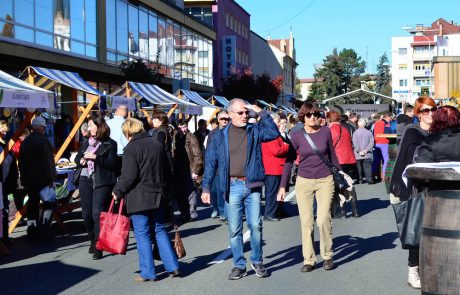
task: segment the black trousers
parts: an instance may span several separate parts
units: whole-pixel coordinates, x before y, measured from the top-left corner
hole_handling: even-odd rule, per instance
[[[43,225],[50,226],[52,221],[52,216],[53,210],[55,206],[55,203],[43,202],[42,216],[40,217],[39,211],[40,199],[40,192],[42,188],[27,187],[26,189],[29,197],[27,210],[27,214],[28,220],[36,220],[38,225]]]
[[[417,249],[409,249],[408,264],[409,267],[414,267],[419,265],[419,248],[415,248]]]
[[[367,181],[373,180],[372,179],[372,159],[368,158],[370,159],[361,159],[357,160],[357,166],[359,173],[359,179],[362,181],[365,177]]]
[[[81,176],[79,183],[79,190],[81,202],[82,211],[82,215],[84,223],[86,229],[90,240],[97,240],[100,230],[100,216],[101,212],[107,211],[109,207],[112,195],[113,185],[105,186],[94,188],[92,179],[85,176]]]
[[[274,218],[276,212],[278,208],[277,195],[281,180],[281,176],[277,175],[266,175],[265,182],[265,200],[264,217],[269,218]]]

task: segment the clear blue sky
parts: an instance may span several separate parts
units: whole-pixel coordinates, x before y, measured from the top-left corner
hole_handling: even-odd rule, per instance
[[[281,1],[271,0],[237,0],[237,2],[251,14],[251,29],[266,39],[270,35],[272,39],[285,38],[289,36],[290,27],[292,26],[296,44],[297,60],[299,64],[297,71],[299,78],[306,78],[313,77],[314,70],[313,65],[321,62],[326,55],[331,53],[333,48],[353,48],[365,60],[367,50],[368,72],[374,72],[379,57],[386,51],[391,60],[391,36],[409,36],[407,32],[401,29],[401,27],[419,24],[429,25],[437,19],[442,17],[448,21],[452,20],[460,25],[460,0],[387,0],[383,1],[371,0],[285,0]]]

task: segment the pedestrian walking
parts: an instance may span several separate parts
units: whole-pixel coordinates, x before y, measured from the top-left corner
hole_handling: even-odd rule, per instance
[[[369,130],[365,128],[366,124],[365,119],[358,119],[358,128],[353,135],[353,146],[359,174],[359,180],[360,184],[367,183],[371,185],[376,183],[372,176],[372,151],[374,147],[374,139],[372,134]]]
[[[56,177],[56,170],[53,155],[53,150],[51,144],[45,135],[46,122],[44,118],[37,116],[32,120],[31,125],[32,133],[24,139],[20,147],[19,156],[18,160],[20,173],[21,183],[26,189],[29,198],[27,212],[27,237],[31,240],[37,240],[43,238],[52,238],[51,230],[52,214],[55,203],[46,201],[43,202],[43,208],[40,218],[39,215],[40,191],[47,186],[54,187],[54,181]]]
[[[122,133],[121,129],[122,125],[126,118],[128,114],[128,109],[126,105],[119,105],[116,110],[112,119],[105,121],[110,129],[110,138],[114,140],[117,144],[117,175],[119,175],[121,168],[122,159],[123,151],[127,143],[125,138]]]
[[[152,239],[156,240],[160,256],[166,270],[172,278],[180,275],[177,257],[173,250],[167,233],[164,227],[164,215],[163,206],[169,203],[168,192],[171,188],[171,169],[163,146],[158,140],[152,140],[151,136],[143,130],[143,123],[136,119],[129,118],[122,124],[122,131],[128,142],[123,155],[122,172],[113,190],[113,197],[117,200],[125,197],[126,211],[131,219],[137,244],[140,274],[135,279],[138,283],[156,279],[155,267],[152,250]]]
[[[201,181],[201,177],[203,173],[203,154],[198,140],[195,135],[190,132],[186,121],[181,119],[177,122],[178,128],[175,133],[174,138],[174,180],[182,185],[175,186],[175,194],[181,214],[183,222],[194,221],[198,219],[198,215],[196,211],[197,201],[197,184]]]
[[[402,178],[402,174],[408,165],[413,164],[415,154],[420,146],[424,144],[429,135],[430,129],[433,123],[433,114],[436,109],[436,104],[432,98],[423,96],[415,100],[414,112],[420,120],[420,124],[408,125],[406,128],[401,141],[390,184],[390,203],[395,204],[409,199],[414,189],[411,179],[408,179],[407,185]],[[419,248],[409,249],[408,266],[409,266],[408,277],[408,284],[414,288],[420,288],[419,263]]]
[[[82,168],[79,180],[79,189],[81,202],[83,221],[90,240],[89,254],[93,254],[92,258],[95,260],[101,259],[103,255],[102,251],[95,249],[100,230],[100,214],[108,209],[110,203],[112,190],[117,180],[117,173],[119,166],[117,156],[117,144],[114,140],[110,138],[110,129],[102,116],[92,117],[88,122],[88,128],[90,135],[89,139],[83,142],[77,154],[75,161],[80,168]]]
[[[278,209],[277,195],[279,188],[284,165],[289,148],[289,144],[285,143],[281,135],[277,138],[269,142],[262,143],[262,151],[263,163],[266,175],[265,182],[265,197],[264,220],[267,221],[280,221],[279,217],[277,217]],[[278,128],[280,127],[280,117],[276,114],[272,114],[273,121]]]
[[[227,279],[236,280],[246,276],[246,260],[243,253],[243,212],[245,212],[248,227],[251,233],[250,242],[252,250],[250,258],[252,268],[258,277],[267,277],[268,273],[263,263],[262,238],[261,192],[264,184],[265,174],[262,166],[261,143],[276,139],[280,134],[269,113],[254,105],[247,105],[243,99],[232,99],[229,104],[228,109],[232,122],[214,135],[208,147],[206,158],[206,167],[203,182],[203,192],[201,197],[203,202],[209,204],[211,186],[217,170],[219,174],[220,186],[225,196],[225,212],[228,222],[230,245],[233,256],[233,267]],[[259,122],[254,124],[248,124],[250,111],[257,113],[260,118]]]
[[[284,200],[286,193],[286,188],[293,163],[296,159],[298,153],[300,159],[297,179],[295,189],[301,225],[303,264],[301,272],[309,272],[314,270],[317,261],[314,248],[313,237],[313,227],[314,223],[313,206],[314,197],[316,198],[317,206],[317,216],[316,220],[320,235],[320,253],[324,261],[323,265],[326,270],[330,270],[334,268],[333,257],[332,230],[331,207],[334,191],[334,183],[331,171],[317,154],[307,140],[307,136],[313,141],[320,153],[334,165],[339,168],[340,167],[332,142],[331,130],[326,126],[320,126],[321,112],[310,103],[304,103],[300,109],[298,115],[299,120],[304,123],[304,128],[295,132],[291,133],[291,147],[284,167],[280,189],[278,195],[278,200]]]

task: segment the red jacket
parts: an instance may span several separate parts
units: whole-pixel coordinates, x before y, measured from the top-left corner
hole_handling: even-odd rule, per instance
[[[332,137],[332,141],[338,160],[340,164],[355,164],[356,160],[352,144],[352,139],[348,128],[344,127],[339,123],[331,123],[330,128]],[[340,129],[342,133],[340,136]]]
[[[289,148],[289,144],[286,144],[280,136],[276,139],[268,142],[262,143],[262,153],[263,163],[266,175],[282,175],[284,166]]]
[[[374,127],[374,133],[375,143],[378,144],[388,144],[389,142],[389,140],[387,138],[383,137],[379,137],[376,135],[381,134],[385,134],[385,127],[389,127],[389,123],[383,120],[378,120],[380,121],[375,122]]]

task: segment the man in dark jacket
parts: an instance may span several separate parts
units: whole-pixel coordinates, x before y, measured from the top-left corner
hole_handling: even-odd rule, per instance
[[[251,267],[255,270],[257,277],[266,277],[268,274],[262,262],[262,222],[260,198],[265,178],[265,172],[262,164],[261,143],[273,140],[280,136],[278,129],[268,112],[264,112],[256,105],[247,105],[242,99],[233,99],[229,104],[228,109],[231,119],[231,124],[221,130],[214,136],[209,144],[206,154],[206,167],[202,185],[203,193],[201,197],[203,202],[209,204],[211,186],[215,175],[218,169],[220,185],[225,197],[225,211],[228,219],[230,242],[233,255],[234,267],[227,279],[233,280],[240,279],[246,275],[246,260],[243,253],[243,247],[242,226],[244,209],[246,209],[247,224],[251,234],[250,240],[252,249],[251,258]],[[259,123],[253,124],[248,124],[249,110],[259,113],[260,119]]]
[[[200,178],[203,173],[203,154],[198,140],[195,135],[190,132],[186,120],[178,120],[178,130],[174,137],[174,149],[173,153],[174,157],[174,180],[182,185],[176,185],[176,199],[184,222],[197,220],[198,216],[196,210],[196,204],[197,200],[196,189],[196,184],[200,182]]]
[[[41,234],[46,237],[51,237],[52,208],[54,207],[54,203],[44,202],[44,209],[38,224],[39,215],[40,191],[47,186],[53,187],[56,173],[51,144],[45,136],[46,123],[44,118],[38,116],[33,119],[31,124],[32,132],[21,144],[19,155],[19,164],[21,183],[26,189],[29,197],[27,214],[28,218],[27,225],[28,223],[27,236],[33,240],[39,238]]]
[[[406,104],[404,108],[404,113],[399,115],[396,120],[397,124],[397,143],[399,147],[400,142],[401,142],[404,131],[408,125],[413,123],[414,112],[414,108],[411,104]]]

